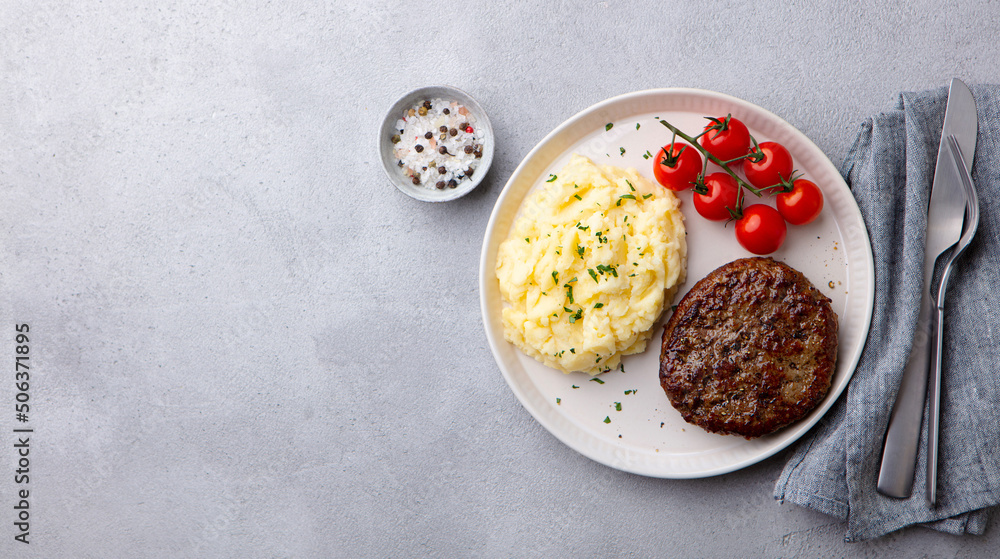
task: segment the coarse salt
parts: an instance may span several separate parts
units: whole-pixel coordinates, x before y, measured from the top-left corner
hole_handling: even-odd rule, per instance
[[[407,109],[396,123],[396,134],[392,137],[395,157],[404,174],[416,185],[432,189],[455,188],[464,181],[470,180],[481,160],[483,152],[484,134],[476,125],[476,119],[466,107],[454,101],[447,101],[441,98],[433,98]]]

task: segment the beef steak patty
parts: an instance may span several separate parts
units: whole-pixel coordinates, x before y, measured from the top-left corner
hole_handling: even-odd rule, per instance
[[[838,338],[838,317],[831,308],[830,299],[817,290],[804,275],[787,265],[769,258],[754,257],[737,260],[720,267],[698,282],[678,304],[663,333],[660,366],[660,382],[672,404],[686,420],[711,432],[741,435],[749,439],[768,434],[801,418],[813,409],[827,395],[835,368]]]

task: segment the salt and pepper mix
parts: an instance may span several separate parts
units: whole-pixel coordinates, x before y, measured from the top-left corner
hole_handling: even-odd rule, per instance
[[[474,115],[464,106],[455,101],[432,98],[406,110],[395,126],[397,133],[391,137],[398,165],[414,185],[437,189],[456,188],[462,181],[471,179],[483,155],[484,133],[478,129]]]

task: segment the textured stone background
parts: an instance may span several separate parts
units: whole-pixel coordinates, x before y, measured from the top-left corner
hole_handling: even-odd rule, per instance
[[[479,313],[477,282],[479,250],[489,213],[506,179],[535,143],[567,117],[610,96],[651,87],[684,86],[722,91],[759,105],[788,120],[840,164],[862,119],[892,105],[899,91],[943,87],[953,75],[973,84],[1000,80],[995,2],[783,2],[772,9],[756,2],[466,2],[436,5],[410,2],[191,1],[148,5],[125,2],[0,2],[0,332],[27,321],[32,330],[31,546],[13,542],[13,374],[0,384],[0,432],[4,432],[0,489],[0,555],[13,557],[638,556],[988,556],[1000,546],[997,519],[984,537],[957,538],[915,528],[869,543],[845,545],[841,522],[770,498],[788,451],[734,474],[691,482],[647,479],[599,466],[559,443],[528,415],[505,384],[486,344]],[[481,189],[452,204],[411,201],[386,183],[375,154],[375,135],[384,110],[409,88],[449,83],[474,94],[490,113],[498,141],[494,166]]]

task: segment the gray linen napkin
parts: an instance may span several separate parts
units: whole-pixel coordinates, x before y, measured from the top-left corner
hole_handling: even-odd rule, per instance
[[[922,278],[926,212],[947,97],[947,88],[901,95],[897,107],[865,122],[842,168],[866,222],[872,244],[876,276],[873,317],[867,343],[847,391],[819,425],[796,449],[775,486],[775,498],[804,506],[847,520],[847,542],[874,538],[915,523],[950,533],[984,533],[990,508],[1000,503],[1000,308],[994,293],[1000,281],[1000,175],[1000,85],[973,86],[979,117],[978,145],[973,164],[973,178],[979,192],[981,215],[977,236],[953,269],[945,313],[944,362],[938,503],[933,509],[925,503],[926,420],[913,493],[910,499],[898,500],[877,494],[876,485],[883,437],[916,327]]]

